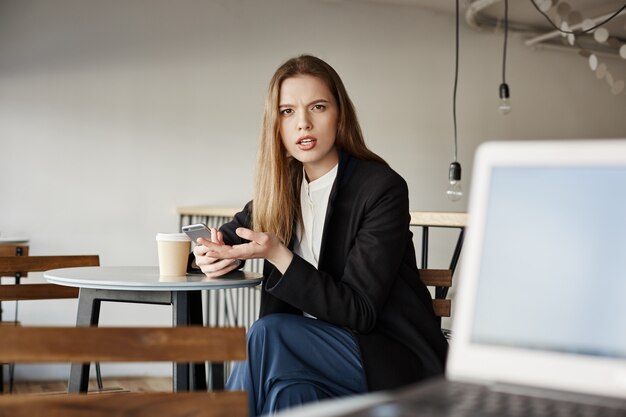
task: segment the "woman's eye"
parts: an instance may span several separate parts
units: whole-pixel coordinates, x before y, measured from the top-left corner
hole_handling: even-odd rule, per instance
[[[326,108],[326,106],[321,104],[317,104],[313,106],[313,110],[322,111]]]
[[[284,109],[280,111],[280,114],[284,116],[285,116],[289,115],[293,113],[293,110],[288,108],[289,109]]]

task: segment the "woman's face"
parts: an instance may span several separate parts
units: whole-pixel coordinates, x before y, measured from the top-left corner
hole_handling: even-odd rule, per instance
[[[306,173],[309,181],[313,181],[322,176],[333,168],[338,163],[338,153],[335,146],[338,118],[338,110],[336,102],[331,92],[325,83],[319,78],[308,75],[300,75],[283,80],[281,85],[279,98],[280,132],[282,141],[288,153],[303,164]]]

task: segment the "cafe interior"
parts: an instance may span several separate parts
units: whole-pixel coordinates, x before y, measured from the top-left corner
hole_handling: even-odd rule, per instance
[[[0,0],[0,352],[1,372],[0,415],[180,415],[245,416],[248,410],[244,393],[221,390],[234,362],[246,359],[245,333],[258,317],[263,261],[249,261],[237,279],[226,282],[162,279],[159,234],[180,234],[183,226],[202,223],[215,228],[230,220],[253,196],[258,143],[267,85],[275,69],[287,59],[305,53],[322,58],[337,70],[352,98],[368,147],[385,159],[408,184],[412,234],[423,279],[430,289],[437,318],[447,339],[454,339],[458,265],[462,264],[475,152],[481,144],[492,141],[596,140],[626,138],[626,11],[621,0],[63,0]],[[332,400],[316,411],[292,411],[295,416],[331,415]],[[343,403],[349,412],[378,397],[356,397]],[[87,270],[99,281],[92,285],[78,272]]]

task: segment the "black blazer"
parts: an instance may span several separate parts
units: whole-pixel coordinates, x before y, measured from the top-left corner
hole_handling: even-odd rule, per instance
[[[264,263],[260,316],[277,313],[300,314],[304,311],[320,319],[351,330],[358,341],[369,390],[391,389],[442,373],[447,351],[447,343],[434,316],[430,293],[420,280],[409,224],[410,220],[407,183],[397,173],[384,164],[357,159],[341,153],[337,176],[330,195],[322,240],[318,269],[296,255],[283,276],[269,261]],[[227,244],[236,244],[245,242],[234,233],[237,226],[250,227],[252,206],[251,201],[231,221],[220,228]]]

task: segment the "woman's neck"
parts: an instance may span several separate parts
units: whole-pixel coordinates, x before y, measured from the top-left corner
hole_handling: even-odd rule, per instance
[[[333,153],[323,160],[309,163],[303,163],[304,172],[305,172],[307,181],[311,182],[316,180],[324,175],[334,168],[339,162],[339,153],[336,149]]]

